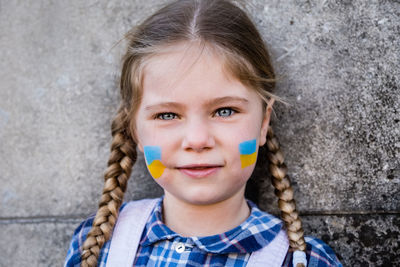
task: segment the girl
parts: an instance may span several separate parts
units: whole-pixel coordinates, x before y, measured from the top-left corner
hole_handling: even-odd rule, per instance
[[[237,5],[225,0],[180,0],[168,4],[127,34],[129,44],[123,63],[120,87],[122,100],[118,113],[112,123],[112,137],[111,154],[105,176],[105,183],[97,214],[82,223],[75,232],[64,266],[308,266],[341,266],[333,251],[319,239],[304,238],[301,222],[296,209],[292,190],[278,142],[269,125],[270,117],[275,97],[272,93],[275,77],[266,48],[260,35],[246,14]],[[259,148],[265,144],[269,152],[270,171],[284,222],[260,210],[249,198],[256,198],[248,185],[245,199],[246,185],[254,169]],[[132,166],[136,160],[136,148],[143,152],[149,172],[164,191],[164,196],[155,200],[132,201],[121,206]]]

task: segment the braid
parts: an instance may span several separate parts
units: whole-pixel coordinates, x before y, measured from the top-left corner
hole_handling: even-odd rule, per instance
[[[289,177],[287,175],[287,168],[284,162],[284,158],[280,148],[278,140],[274,134],[272,128],[269,127],[267,135],[268,158],[270,163],[269,168],[272,175],[272,183],[275,188],[275,195],[279,198],[278,203],[279,208],[281,211],[281,216],[287,228],[287,232],[289,239],[290,247],[295,250],[299,250],[305,252],[306,248],[306,244],[304,238],[304,232],[302,228],[302,223],[296,208],[296,204],[293,196],[294,194],[291,186]],[[299,264],[295,267],[300,267],[304,264]]]
[[[105,172],[104,177],[105,181],[103,191],[99,205],[99,208],[94,219],[92,228],[91,228],[83,245],[83,249],[81,253],[81,267],[97,266],[97,263],[101,248],[107,240],[109,240],[118,216],[119,209],[122,203],[127,184],[133,165],[136,160],[136,146],[128,130],[128,116],[121,106],[116,116],[112,122],[111,128],[113,140],[111,146],[111,154],[108,161],[108,167]]]

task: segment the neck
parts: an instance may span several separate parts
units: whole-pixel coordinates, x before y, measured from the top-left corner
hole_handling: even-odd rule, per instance
[[[240,224],[247,219],[250,214],[250,209],[244,197],[244,191],[243,193],[226,200],[208,205],[197,205],[180,200],[165,192],[165,195],[163,203],[163,219],[165,224],[173,231],[185,237],[197,236],[199,237],[220,234],[232,229]]]

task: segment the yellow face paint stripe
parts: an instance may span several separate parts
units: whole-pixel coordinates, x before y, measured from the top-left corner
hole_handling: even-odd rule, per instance
[[[240,155],[241,165],[242,168],[245,168],[251,165],[256,163],[257,158],[257,154],[255,151],[253,154],[247,155]]]
[[[158,178],[163,174],[165,167],[161,162],[160,160],[154,160],[148,167],[149,171],[153,178],[157,179]]]

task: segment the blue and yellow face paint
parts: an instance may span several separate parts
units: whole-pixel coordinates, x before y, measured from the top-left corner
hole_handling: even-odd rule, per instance
[[[153,178],[157,179],[158,178],[163,174],[165,167],[161,162],[161,147],[159,146],[145,146],[143,147],[144,151],[144,154],[149,171]]]
[[[252,140],[246,141],[239,144],[239,148],[241,164],[241,167],[244,168],[256,163],[257,157],[257,141],[258,140],[254,139]]]

